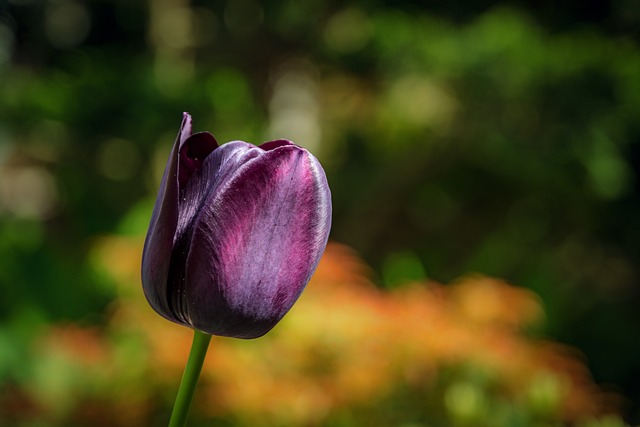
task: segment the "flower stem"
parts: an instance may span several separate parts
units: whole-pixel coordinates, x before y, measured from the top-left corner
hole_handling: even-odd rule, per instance
[[[173,410],[168,427],[183,427],[185,426],[195,389],[212,336],[194,329],[194,336],[189,356],[178,391]]]

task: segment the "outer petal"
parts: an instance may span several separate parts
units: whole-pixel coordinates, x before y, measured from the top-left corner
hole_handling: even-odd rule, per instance
[[[198,134],[192,135],[192,122],[190,114],[184,113],[181,127],[173,147],[166,167],[163,176],[151,219],[144,246],[142,262],[142,280],[144,293],[151,306],[164,317],[170,320],[175,320],[170,310],[169,299],[170,290],[169,274],[176,235],[180,217],[180,204],[182,188],[194,172],[201,164],[204,157],[218,146],[211,134]]]
[[[179,212],[170,268],[168,272],[167,303],[168,319],[188,326],[192,326],[185,308],[185,295],[184,288],[186,284],[185,274],[188,256],[193,235],[194,226],[197,217],[205,208],[211,195],[217,193],[221,185],[225,183],[237,170],[260,154],[261,150],[253,145],[239,141],[228,143],[217,149],[204,159],[200,168],[194,171],[184,188],[180,189],[180,197]]]
[[[211,157],[212,163],[217,157],[231,154],[236,160],[217,170],[217,177],[193,224],[184,279],[184,293],[178,308],[186,321],[196,328],[211,334],[243,338],[256,338],[268,332],[290,309],[308,282],[319,261],[327,242],[331,219],[330,191],[323,171],[319,163],[309,152],[285,140],[269,142],[258,148],[245,143],[237,142],[222,145]]]
[[[142,278],[143,290],[148,301],[154,310],[163,316],[170,319],[166,296],[167,283],[174,237],[178,219],[178,186],[177,177],[179,148],[183,141],[191,135],[192,129],[191,117],[186,113],[184,113],[181,127],[173,147],[166,167],[163,176],[145,241],[142,260]]]

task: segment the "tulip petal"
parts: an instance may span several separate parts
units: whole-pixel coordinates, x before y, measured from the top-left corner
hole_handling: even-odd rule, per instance
[[[142,277],[143,289],[150,304],[156,311],[168,319],[173,320],[169,302],[172,288],[169,278],[176,234],[179,227],[181,194],[189,178],[201,165],[208,154],[217,148],[217,143],[211,133],[200,133],[192,134],[192,119],[188,113],[184,113],[181,127],[173,147],[166,167],[163,176],[151,219],[143,251],[142,270]]]
[[[178,151],[183,142],[192,134],[192,122],[190,114],[184,113],[183,120],[164,172],[150,222],[144,246],[142,264],[142,282],[145,295],[151,306],[164,317],[171,320],[171,315],[167,299],[167,288],[170,264],[178,218],[178,202],[179,192],[177,179],[178,167]]]
[[[192,177],[184,193],[199,200],[197,213],[185,230],[182,253],[188,252],[184,271],[170,275],[184,287],[171,304],[172,311],[181,321],[210,334],[253,339],[269,331],[290,309],[306,285],[316,267],[327,241],[331,218],[330,192],[324,174],[318,162],[309,152],[282,139],[257,147],[241,142],[228,143],[215,150],[204,162],[202,169]],[[195,187],[208,189],[206,196],[197,192]]]
[[[189,179],[193,174],[197,170],[201,167],[204,160],[209,154],[218,147],[218,145],[213,135],[208,132],[201,132],[189,136],[187,139],[181,141],[179,152],[180,161],[179,164],[179,174],[178,179],[179,185],[182,189],[186,185]]]

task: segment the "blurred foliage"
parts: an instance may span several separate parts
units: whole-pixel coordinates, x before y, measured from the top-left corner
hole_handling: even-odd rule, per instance
[[[543,320],[543,309],[534,293],[485,276],[469,276],[446,286],[433,282],[405,284],[392,291],[381,291],[371,283],[366,266],[345,247],[331,243],[309,287],[289,315],[269,335],[254,341],[215,338],[204,367],[193,413],[193,425],[276,426],[559,426],[568,423],[578,426],[625,426],[615,414],[620,398],[595,386],[585,365],[573,349],[553,342],[529,338],[524,332],[527,326]],[[51,325],[33,345],[31,369],[0,396],[0,408],[9,415],[0,420],[1,425],[102,426],[161,425],[167,417],[188,352],[192,331],[168,322],[151,310],[138,288],[140,238],[108,237],[97,242],[92,257],[98,269],[115,276],[119,297],[108,309],[108,321],[100,328],[75,324]]]
[[[0,366],[0,391],[9,392],[39,369],[42,375],[54,375],[47,396],[66,384],[65,357],[36,364],[32,344],[54,325],[69,324],[69,339],[121,349],[118,357],[135,357],[137,341],[128,335],[125,345],[102,335],[121,289],[89,259],[96,240],[103,235],[140,235],[146,228],[155,191],[184,109],[193,114],[196,130],[212,130],[220,142],[241,138],[255,143],[283,136],[311,149],[324,163],[333,192],[334,220],[332,238],[356,249],[372,267],[373,282],[390,290],[407,281],[423,282],[427,277],[447,283],[468,270],[507,279],[535,292],[542,299],[547,321],[528,332],[580,348],[598,383],[608,384],[626,397],[620,409],[631,421],[640,423],[640,341],[633,338],[640,325],[638,260],[640,256],[640,120],[640,3],[633,0],[574,2],[491,1],[433,2],[366,0],[337,1],[243,0],[150,0],[144,3],[119,0],[0,0]],[[99,387],[90,376],[73,387]],[[122,381],[140,374],[122,369]],[[472,395],[464,380],[457,393]],[[349,425],[350,414],[333,424]]]

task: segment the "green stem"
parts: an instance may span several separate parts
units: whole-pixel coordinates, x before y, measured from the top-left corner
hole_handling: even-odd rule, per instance
[[[180,385],[169,424],[169,427],[183,427],[185,426],[195,389],[212,336],[194,329],[194,337],[190,353]]]

